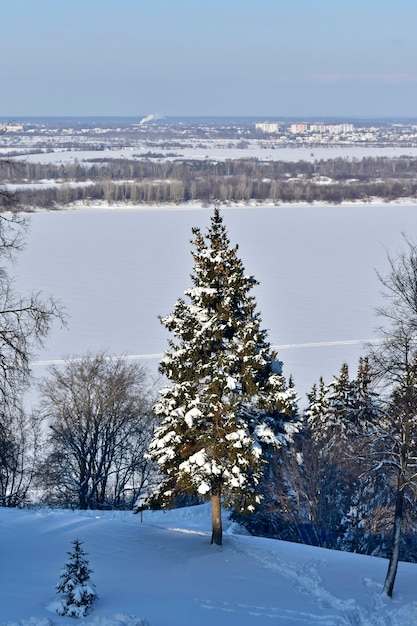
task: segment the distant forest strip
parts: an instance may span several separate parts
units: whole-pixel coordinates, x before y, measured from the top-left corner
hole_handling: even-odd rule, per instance
[[[86,203],[103,200],[110,204],[118,202],[145,204],[179,203],[196,200],[209,203],[215,198],[224,203],[234,202],[269,201],[276,203],[306,202],[311,203],[315,201],[334,203],[357,200],[365,201],[375,196],[387,201],[409,197],[417,197],[417,158],[404,156],[394,157],[340,158],[310,162],[264,161],[254,158],[219,161],[207,160],[185,160],[163,161],[160,153],[150,153],[147,158],[135,160],[122,159],[106,160],[99,158],[85,162],[58,163],[0,162],[4,184],[18,184],[24,186],[18,193],[21,206],[29,208],[53,208],[81,201]]]

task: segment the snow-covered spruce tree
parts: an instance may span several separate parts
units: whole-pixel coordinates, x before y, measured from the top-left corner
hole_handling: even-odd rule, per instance
[[[294,388],[287,387],[282,371],[282,367],[266,338],[251,290],[257,283],[253,277],[245,275],[243,265],[237,255],[238,245],[232,248],[218,207],[215,207],[208,232],[203,236],[199,228],[193,228],[194,240],[192,286],[185,293],[191,302],[179,298],[172,313],[160,320],[178,341],[169,340],[169,347],[160,364],[160,370],[173,384],[160,390],[154,412],[162,421],[150,444],[150,457],[158,463],[162,476],[157,495],[159,501],[167,507],[178,493],[197,493],[212,500],[212,543],[222,545],[221,503],[251,512],[259,499],[257,487],[262,472],[265,448],[269,445],[279,445],[291,437],[297,412]]]
[[[308,428],[302,441],[303,466],[306,489],[297,489],[299,494],[307,493],[305,509],[316,526],[322,528],[323,545],[356,551],[366,551],[371,544],[368,531],[373,518],[373,512],[368,502],[372,491],[372,481],[367,480],[365,459],[369,433],[374,431],[380,416],[380,408],[372,386],[374,375],[370,368],[369,359],[360,357],[356,379],[350,379],[348,365],[342,364],[339,375],[326,387],[321,378],[319,388],[315,385],[309,395],[309,405],[305,415]]]
[[[72,542],[74,547],[72,551],[68,553],[70,557],[62,570],[59,583],[56,587],[56,591],[64,596],[60,600],[56,610],[59,615],[66,615],[72,617],[82,618],[86,615],[91,605],[98,597],[95,590],[95,586],[90,581],[90,575],[92,571],[86,558],[86,554],[82,548],[82,543],[77,539]]]
[[[322,437],[321,432],[325,422],[325,417],[329,411],[328,388],[325,384],[323,377],[320,377],[318,386],[314,384],[311,390],[307,395],[308,401],[308,405],[305,411],[305,417],[306,423],[311,431],[312,438],[316,441]]]
[[[376,424],[379,420],[381,410],[378,395],[373,390],[373,382],[376,374],[370,368],[369,357],[359,357],[356,379],[350,379],[348,365],[343,363],[339,373],[329,385],[325,386],[322,378],[320,379],[319,388],[315,385],[308,396],[309,404],[305,414],[308,425],[312,432],[312,437],[316,440],[331,446],[337,443],[341,443],[345,450],[345,456],[350,449],[351,456],[356,455],[357,439],[374,430]]]

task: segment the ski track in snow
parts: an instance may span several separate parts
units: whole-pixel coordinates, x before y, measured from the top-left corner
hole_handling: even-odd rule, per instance
[[[288,623],[301,624],[307,624],[325,626],[335,626],[347,623],[344,621],[339,621],[339,617],[334,615],[327,617],[313,615],[310,613],[305,613],[297,611],[287,610],[283,610],[277,607],[269,607],[241,604],[234,605],[227,602],[223,602],[215,603],[207,601],[200,601],[200,605],[205,609],[218,610],[225,612],[234,613],[248,614],[256,617],[280,620],[280,623],[290,624]]]
[[[386,612],[386,606],[387,598],[381,594],[382,586],[370,579],[364,578],[363,584],[369,591],[373,606],[369,609],[359,606],[355,599],[341,599],[324,589],[319,572],[327,563],[325,559],[313,559],[301,566],[280,559],[275,552],[273,560],[268,552],[259,548],[255,551],[246,547],[241,541],[234,542],[233,549],[246,554],[264,567],[271,569],[290,580],[294,588],[300,592],[309,596],[317,602],[318,606],[336,612],[325,616],[299,611],[285,610],[275,607],[262,607],[240,604],[234,606],[228,603],[220,603],[216,605],[208,602],[202,604],[205,608],[226,611],[244,612],[262,617],[286,620],[282,623],[307,624],[323,626],[401,626],[408,622],[411,626],[417,623],[417,602]],[[377,614],[385,608],[385,615]]]
[[[299,343],[276,345],[272,345],[271,348],[275,350],[299,348],[313,348],[337,346],[348,345],[362,345],[378,343],[381,340],[375,339],[352,339],[348,340],[341,340],[317,342]],[[164,353],[151,353],[149,354],[123,355],[119,356],[116,355],[107,357],[109,359],[113,359],[122,358],[128,360],[162,359]],[[30,364],[33,366],[58,365],[68,362],[68,360],[66,359],[53,359],[49,360],[43,360],[35,361]],[[71,361],[77,361],[82,359],[75,358],[77,359],[68,359]]]

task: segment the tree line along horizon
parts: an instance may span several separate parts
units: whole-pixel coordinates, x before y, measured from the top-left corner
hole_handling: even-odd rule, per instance
[[[365,201],[375,197],[390,201],[400,198],[415,198],[417,193],[417,158],[408,156],[390,157],[338,158],[307,161],[276,161],[251,158],[220,161],[191,159],[183,160],[156,152],[150,152],[139,159],[105,159],[99,156],[86,162],[80,161],[61,163],[20,162],[10,158],[1,162],[3,181],[9,185],[18,185],[20,206],[31,212],[35,208],[53,209],[79,202],[88,203],[103,201],[108,203],[149,204],[179,203],[197,201],[209,204],[215,198],[224,203],[257,201],[278,203]],[[8,198],[0,195],[0,207],[8,209]]]
[[[380,330],[380,343],[359,361],[356,377],[352,379],[345,363],[330,385],[318,380],[308,396],[308,408],[300,414],[293,380],[286,380],[278,356],[270,346],[251,292],[256,280],[244,273],[237,246],[231,246],[220,209],[216,203],[207,232],[193,228],[191,285],[175,305],[172,313],[159,319],[172,335],[160,364],[160,372],[170,384],[150,380],[144,367],[102,352],[67,361],[62,368],[52,366],[40,385],[40,405],[28,415],[21,400],[30,382],[30,360],[37,347],[46,339],[51,324],[58,319],[65,323],[65,314],[52,299],[42,300],[36,293],[25,297],[15,292],[6,261],[21,248],[21,234],[27,222],[18,209],[0,215],[0,254],[4,262],[0,278],[0,403],[0,505],[12,507],[37,504],[78,508],[134,508],[184,505],[210,500],[212,507],[212,543],[222,544],[221,507],[230,508],[232,517],[252,533],[325,547],[390,557],[384,592],[391,597],[399,559],[417,561],[415,498],[417,454],[417,245],[404,235],[404,251],[389,260],[390,272],[379,278],[385,291],[387,305],[378,311],[385,324]],[[12,209],[16,198],[3,188],[0,194]]]

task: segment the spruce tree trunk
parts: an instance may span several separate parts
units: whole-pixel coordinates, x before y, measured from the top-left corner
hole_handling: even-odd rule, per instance
[[[221,506],[221,486],[220,482],[213,486],[211,498],[212,516],[212,533],[211,544],[222,545],[222,529]]]
[[[393,539],[389,564],[387,573],[384,585],[383,592],[390,597],[392,597],[395,580],[399,561],[401,536],[403,517],[403,512],[404,494],[401,483],[399,484],[396,496],[396,504],[394,520]]]

